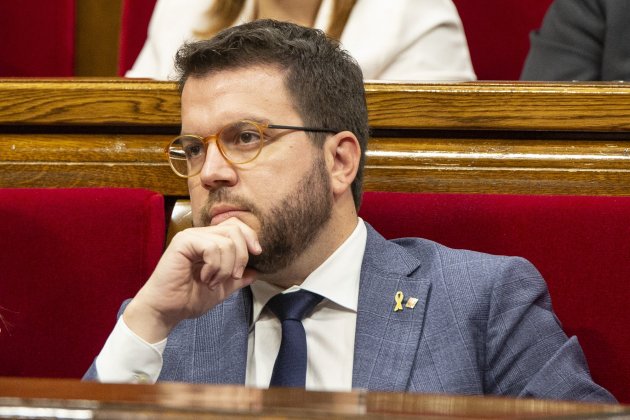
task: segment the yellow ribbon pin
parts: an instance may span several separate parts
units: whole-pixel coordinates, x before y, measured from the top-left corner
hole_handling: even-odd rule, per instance
[[[395,305],[394,312],[401,311],[403,310],[402,302],[404,297],[403,293],[400,291],[398,291],[395,295],[396,307]]]

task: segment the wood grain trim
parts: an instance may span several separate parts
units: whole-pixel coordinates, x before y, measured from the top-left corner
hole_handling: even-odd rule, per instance
[[[8,80],[0,81],[0,125],[14,126],[21,125],[61,125],[80,126],[84,125],[153,126],[180,126],[179,95],[175,84],[166,82],[136,81],[126,79],[96,80],[88,79],[52,80]]]
[[[546,141],[522,140],[422,139],[375,138],[370,141],[365,172],[365,189],[397,191],[568,194],[611,195],[630,195],[630,141],[611,142],[554,140]],[[167,195],[184,196],[188,194],[186,182],[172,173],[164,157],[163,149],[170,136],[162,135],[50,135],[9,134],[0,137],[0,187],[34,187],[129,186],[149,188]]]
[[[21,413],[10,408],[61,408],[72,414],[89,414],[97,418],[175,418],[179,419],[216,418],[312,419],[333,418],[373,419],[380,418],[405,419],[411,418],[434,419],[497,419],[520,418],[536,419],[551,418],[626,418],[630,413],[630,406],[626,405],[513,398],[489,396],[436,395],[415,393],[369,392],[362,390],[347,392],[316,392],[294,389],[271,388],[266,390],[230,385],[225,386],[161,382],[153,385],[141,384],[108,384],[72,379],[28,378],[0,378],[0,406],[10,413]]]
[[[399,84],[367,84],[366,89],[371,126],[383,128],[419,128],[445,130],[524,130],[573,131],[615,131],[626,132],[630,130],[630,84],[551,84],[520,82],[506,83],[469,83],[405,85]]]
[[[630,120],[630,87],[623,84],[543,84],[509,83],[399,84],[368,83],[367,88],[370,119],[375,133],[368,146],[364,185],[367,190],[485,193],[630,195],[630,132],[626,123]],[[149,188],[170,196],[187,196],[186,182],[172,173],[164,157],[163,148],[179,130],[179,96],[174,83],[123,79],[21,80],[0,80],[0,187],[56,187],[129,186]]]
[[[428,84],[366,83],[366,91],[371,127],[379,129],[480,130],[493,130],[630,132],[630,84],[619,83],[615,84],[550,84],[521,82],[491,83]],[[121,79],[24,80],[7,79],[0,81],[0,126],[51,124],[56,125],[88,125],[105,124],[127,126],[179,126],[179,97],[175,83]]]

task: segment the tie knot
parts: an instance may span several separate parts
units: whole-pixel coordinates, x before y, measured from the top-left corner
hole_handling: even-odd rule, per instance
[[[293,320],[300,321],[310,313],[314,308],[323,298],[322,296],[305,290],[299,290],[291,293],[279,294],[270,299],[266,306],[278,317],[278,319],[282,322],[286,320]]]

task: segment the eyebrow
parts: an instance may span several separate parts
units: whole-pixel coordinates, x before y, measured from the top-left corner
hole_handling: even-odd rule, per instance
[[[193,135],[197,136],[204,137],[211,134],[216,134],[220,130],[229,125],[242,121],[251,121],[260,124],[270,124],[270,118],[262,118],[258,116],[246,116],[244,117],[236,118],[227,123],[223,125],[217,130],[212,133],[203,135],[204,134],[200,134],[193,132],[184,133],[181,129],[179,134],[180,136],[187,135]]]

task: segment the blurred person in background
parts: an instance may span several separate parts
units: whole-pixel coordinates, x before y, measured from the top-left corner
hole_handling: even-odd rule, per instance
[[[175,74],[173,64],[175,52],[186,41],[206,39],[225,28],[258,19],[267,18],[295,23],[324,30],[330,37],[340,40],[343,46],[355,57],[363,71],[365,80],[380,80],[468,81],[476,78],[472,66],[463,27],[455,6],[451,0],[275,0],[158,0],[151,19],[145,44],[132,69],[125,73],[127,77],[149,78],[166,80],[173,79]]]
[[[547,11],[541,28],[531,33],[531,45],[521,77],[522,80],[558,81],[597,81],[630,80],[630,0],[555,0]]]

